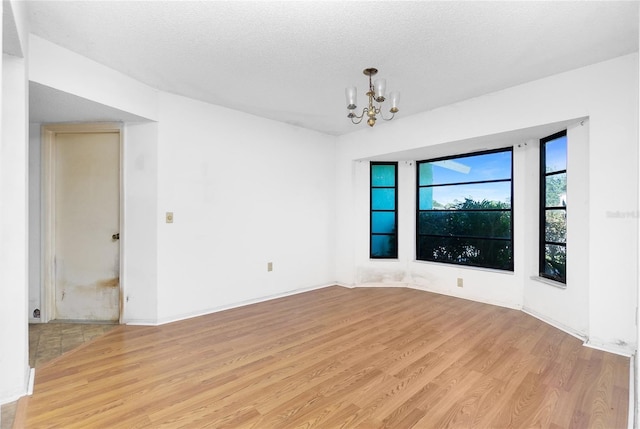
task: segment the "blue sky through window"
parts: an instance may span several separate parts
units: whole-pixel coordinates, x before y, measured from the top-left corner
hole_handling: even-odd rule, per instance
[[[419,179],[420,185],[441,185],[459,183],[506,179],[511,180],[511,173],[512,151],[503,151],[453,159],[444,161],[434,161],[420,164],[420,175]],[[462,202],[466,198],[470,198],[476,201],[488,200],[509,203],[511,195],[511,184],[507,182],[500,182],[496,183],[486,183],[458,186],[439,186],[431,188],[422,188],[421,193],[424,193],[424,199],[427,199],[427,194],[432,191],[433,201],[444,206],[456,202]]]
[[[548,141],[545,145],[546,163],[546,172],[565,170],[567,167],[567,136],[565,135],[556,139]]]

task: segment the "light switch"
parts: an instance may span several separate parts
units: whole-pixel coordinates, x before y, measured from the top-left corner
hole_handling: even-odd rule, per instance
[[[173,223],[174,217],[174,216],[173,212],[166,212],[166,223]]]

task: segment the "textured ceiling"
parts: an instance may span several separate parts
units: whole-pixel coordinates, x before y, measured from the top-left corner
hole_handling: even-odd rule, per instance
[[[361,70],[377,66],[389,89],[401,91],[399,118],[632,52],[638,51],[638,2],[595,1],[529,2],[420,2],[220,1],[195,2],[183,1],[29,1],[30,29],[33,33],[159,89],[334,135],[358,130],[367,125],[352,126],[346,117],[344,87],[357,84],[360,107],[364,106],[367,81]]]

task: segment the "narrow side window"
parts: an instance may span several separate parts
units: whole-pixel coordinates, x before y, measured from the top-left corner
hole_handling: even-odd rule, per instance
[[[540,162],[541,166],[540,181],[540,234],[539,275],[566,284],[567,191],[567,131],[563,131],[540,140]]]

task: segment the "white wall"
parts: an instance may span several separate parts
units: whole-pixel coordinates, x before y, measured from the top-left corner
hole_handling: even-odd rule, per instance
[[[29,371],[28,360],[27,301],[28,286],[27,259],[28,188],[27,172],[28,166],[27,135],[27,106],[28,94],[26,60],[22,58],[3,54],[1,63],[0,82],[1,107],[0,134],[0,390],[0,404],[15,400],[26,392]],[[8,6],[12,8],[19,39],[22,45],[22,52],[26,51],[26,43],[23,5],[14,3],[3,2],[2,9],[5,14]]]
[[[42,251],[41,236],[41,135],[40,124],[29,124],[29,247],[28,251],[29,281],[29,298],[28,311],[29,321],[35,323],[40,322],[40,319],[33,317],[34,310],[41,308],[41,286],[42,282],[41,265],[41,255]]]
[[[160,120],[156,123],[125,123],[123,152],[124,212],[122,230],[123,285],[125,301],[123,320],[127,323],[159,323],[267,297],[334,283],[334,164],[335,138],[311,131],[157,91],[58,46],[32,35],[30,78],[39,83],[140,116]],[[165,211],[175,211],[175,222],[169,225],[164,222]],[[267,262],[273,262],[273,272],[267,272]],[[39,297],[32,297],[32,305],[39,305]],[[112,91],[114,85],[125,89]],[[34,145],[38,143],[33,127]],[[89,79],[72,78],[83,75]]]
[[[150,120],[155,120],[157,116],[157,91],[150,87],[123,74],[32,34],[29,34],[29,80],[53,88],[108,106],[146,118]]]
[[[123,132],[123,177],[125,185],[123,196],[124,210],[122,235],[124,268],[121,277],[126,301],[123,321],[142,323],[155,323],[157,315],[156,271],[157,257],[156,227],[155,223],[157,188],[157,125],[140,123],[125,126]],[[157,117],[158,91],[124,75],[36,36],[29,34],[29,80],[141,117],[153,119]],[[33,207],[30,213],[30,263],[29,314],[33,315],[33,310],[42,306],[40,294],[41,283],[40,274],[39,244],[41,240],[39,205]],[[40,186],[40,124],[30,124],[30,198],[39,202]]]
[[[637,212],[638,208],[637,190],[638,176],[638,72],[636,55],[624,57],[626,69],[610,74],[608,79],[599,79],[599,84],[592,87],[592,96],[596,100],[591,111],[589,157],[590,184],[589,241],[590,257],[588,267],[590,281],[589,310],[589,343],[595,346],[617,345],[621,348],[635,348],[636,342],[635,306],[638,280],[637,276],[638,228]]]
[[[517,308],[530,308],[540,316],[578,333],[586,331],[593,345],[626,352],[632,351],[636,344],[635,310],[637,277],[637,220],[633,215],[637,211],[638,67],[637,53],[561,74],[388,123],[373,130],[365,129],[337,138],[337,202],[341,215],[338,219],[336,267],[338,281],[349,286],[386,279],[424,289]],[[503,145],[514,145],[515,269],[513,274],[414,261],[414,215],[400,214],[400,259],[396,262],[368,260],[368,186],[366,161],[374,157],[378,160],[411,160],[462,153],[487,147],[493,141]],[[538,160],[535,145],[523,143],[546,134],[529,135],[518,130],[548,130],[547,124],[570,124],[573,130],[584,117],[588,117],[588,135],[580,135],[581,131],[569,131],[584,149],[571,145],[569,166],[576,174],[571,180],[573,206],[585,216],[569,225],[572,243],[567,288],[563,290],[529,279],[537,274],[537,263],[532,263],[531,230],[526,225],[537,224],[537,204],[531,203],[532,181],[538,182],[529,169]],[[414,165],[400,164],[400,204],[415,210]],[[504,137],[526,135],[527,139],[510,141]],[[465,287],[455,287],[457,277],[464,277]],[[623,218],[611,216],[611,212],[629,213]],[[420,156],[411,157],[412,151]]]
[[[122,320],[126,323],[154,324],[157,320],[158,250],[157,227],[158,199],[158,179],[158,123],[130,123],[125,126],[123,132],[123,182],[124,188],[123,199],[124,207],[121,234],[121,243],[123,270],[121,274],[121,280],[125,302]]]
[[[123,318],[124,323],[156,323],[157,313],[157,235],[156,215],[157,211],[157,123],[128,123],[123,126],[122,169],[123,186],[122,191],[121,257],[123,265],[121,277],[125,302]],[[46,319],[33,319],[33,311],[37,308],[42,310],[42,291],[41,256],[43,241],[41,210],[41,124],[36,123],[29,126],[29,199],[30,203],[29,224],[29,301],[28,314],[32,322],[46,322]]]
[[[524,240],[529,244],[525,255],[526,273],[530,273],[534,278],[524,276],[524,310],[582,337],[589,337],[589,301],[591,278],[587,268],[593,263],[597,264],[597,255],[595,261],[590,261],[591,255],[589,245],[590,229],[589,225],[590,213],[589,194],[591,183],[589,169],[589,120],[584,119],[568,127],[567,132],[568,153],[567,168],[567,287],[563,288],[556,284],[539,282],[534,274],[538,269],[538,227],[535,221],[527,223],[524,229]],[[535,213],[538,208],[539,182],[539,141],[529,143],[527,154],[527,191],[528,213]]]
[[[638,376],[640,368],[639,363],[637,350],[640,345],[640,329],[638,329],[638,321],[640,317],[640,272],[638,272],[639,277],[636,286],[636,338],[636,352],[632,362],[635,378],[632,382],[630,389],[632,388],[635,396],[635,406],[633,410],[633,423],[634,428],[638,426],[638,412],[640,408],[640,395],[639,391],[640,387],[640,379]],[[638,212],[638,219],[640,219],[640,175],[637,183],[638,199],[639,203]],[[640,268],[640,248],[636,260],[636,266]],[[640,151],[638,151],[637,165],[640,165]],[[638,230],[637,238],[640,246],[640,227]],[[640,84],[638,90],[638,96],[640,100]],[[640,13],[638,16],[639,26],[640,28]],[[640,110],[638,120],[640,124]],[[640,31],[638,35],[640,44]],[[637,58],[640,60],[640,54]],[[640,69],[640,63],[639,64],[639,71]]]
[[[158,279],[159,321],[164,322],[264,297],[330,284],[335,281],[333,266],[334,188],[334,137],[173,95],[162,94],[160,98],[159,122],[158,187]],[[174,212],[174,224],[165,223],[165,212]],[[273,272],[267,272],[267,262],[273,262]]]

